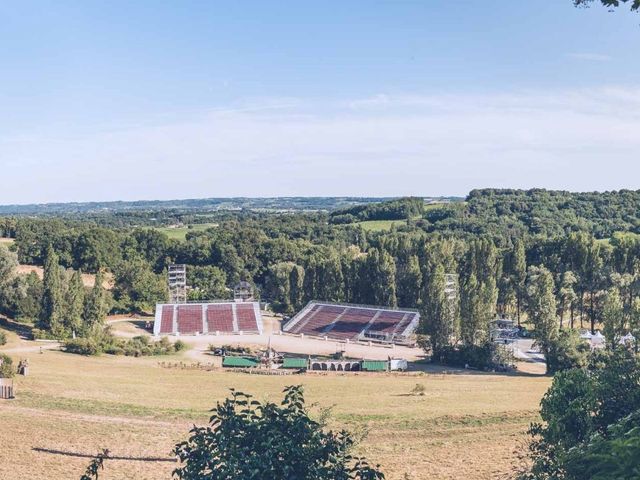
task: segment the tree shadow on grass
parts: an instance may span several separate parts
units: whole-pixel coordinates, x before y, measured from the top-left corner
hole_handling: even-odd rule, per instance
[[[26,340],[32,340],[32,326],[20,323],[9,319],[5,317],[0,316],[0,327],[6,330],[17,334],[21,339]]]
[[[32,450],[41,453],[45,453],[70,457],[81,458],[93,458],[97,455],[94,453],[84,453],[44,448],[36,447],[32,447]],[[178,460],[174,458],[158,457],[142,457],[120,456],[109,454],[106,458],[110,460],[138,461],[145,462],[167,462],[174,463]]]

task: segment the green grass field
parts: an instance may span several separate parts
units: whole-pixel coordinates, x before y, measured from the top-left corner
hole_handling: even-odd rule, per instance
[[[406,225],[407,221],[403,219],[401,220],[378,220],[364,221],[355,223],[356,225],[360,225],[367,231],[386,231],[390,230],[394,226],[401,226]],[[443,207],[446,204],[440,203],[431,203],[424,206],[425,211],[438,209]],[[417,220],[421,217],[418,217],[413,220]]]
[[[429,374],[407,375],[343,374],[287,376],[254,376],[222,370],[206,371],[161,368],[159,361],[189,361],[188,353],[175,357],[137,358],[104,356],[86,358],[51,350],[38,354],[36,343],[21,341],[11,334],[10,345],[0,348],[34,348],[22,353],[14,351],[14,359],[29,357],[31,369],[30,376],[16,378],[16,400],[0,402],[0,423],[5,434],[0,436],[0,478],[41,479],[79,478],[89,459],[33,450],[48,449],[91,455],[104,447],[119,456],[171,458],[172,445],[186,437],[193,424],[205,424],[211,407],[226,396],[232,387],[252,394],[261,399],[280,400],[282,388],[291,384],[304,384],[309,405],[317,412],[319,407],[332,407],[331,427],[370,432],[356,451],[381,465],[389,480],[437,478],[462,479],[490,479],[509,472],[519,461],[514,451],[523,448],[528,424],[537,418],[538,404],[551,380],[538,376],[505,376],[486,374]],[[169,479],[175,464],[167,462],[119,461],[107,461],[104,479]],[[409,393],[418,382],[425,386],[425,396],[413,396]]]
[[[360,225],[364,230],[369,231],[383,231],[390,230],[393,225],[399,226],[406,225],[406,220],[372,220],[370,221],[365,221],[356,223],[356,225]]]
[[[218,225],[214,223],[205,223],[203,224],[195,224],[182,227],[173,228],[169,227],[162,227],[155,229],[166,234],[169,238],[174,239],[181,240],[185,240],[187,232],[197,232],[204,231],[210,228],[216,227]]]

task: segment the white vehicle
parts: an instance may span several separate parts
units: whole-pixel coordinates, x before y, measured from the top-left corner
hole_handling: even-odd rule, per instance
[[[408,364],[407,360],[403,359],[390,359],[389,363],[389,367],[390,371],[406,371],[408,367]]]

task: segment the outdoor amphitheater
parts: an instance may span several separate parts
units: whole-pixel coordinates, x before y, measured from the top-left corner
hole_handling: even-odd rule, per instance
[[[355,305],[315,301],[311,301],[292,318],[282,323],[279,328],[272,329],[270,333],[294,336],[302,338],[306,337],[350,343],[358,342],[408,345],[411,341],[420,319],[418,311],[382,307]],[[264,331],[263,316],[259,302],[251,301],[212,301],[203,303],[157,304],[154,325],[154,336],[168,335],[180,336],[185,335],[262,335]]]
[[[289,334],[319,337],[325,337],[346,342],[361,341],[373,341],[385,343],[396,343],[405,344],[409,342],[419,323],[419,312],[411,310],[394,309],[387,307],[364,306],[312,301],[283,326],[283,331]]]

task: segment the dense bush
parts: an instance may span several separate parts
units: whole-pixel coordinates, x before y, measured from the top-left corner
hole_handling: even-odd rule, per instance
[[[34,340],[57,340],[57,338],[49,331],[41,329],[35,328],[34,327],[31,331],[31,335]]]
[[[551,342],[547,357],[548,373],[552,374],[556,372],[573,368],[577,368],[584,367],[588,364],[589,356],[591,350],[588,342],[581,338],[578,332],[574,330],[559,331],[558,338]]]
[[[441,351],[439,362],[446,365],[462,367],[468,366],[474,368],[483,369],[492,367],[493,349],[493,344],[489,343],[481,345],[468,345],[444,346]]]
[[[5,333],[4,332],[0,332],[0,346],[5,345],[7,342],[7,338]]]
[[[256,401],[249,395],[232,391],[232,397],[217,405],[210,420],[211,425],[206,427],[194,427],[188,440],[177,445],[174,452],[180,461],[180,466],[174,472],[174,476],[183,480],[209,479],[214,480],[241,479],[248,480],[268,479],[275,480],[381,480],[385,478],[379,470],[371,466],[363,459],[354,458],[351,454],[356,442],[354,437],[347,431],[333,432],[326,428],[326,415],[319,421],[312,419],[306,406],[302,386],[290,386],[285,389],[285,398],[280,404]]]
[[[606,434],[599,433],[592,436],[587,443],[570,450],[564,463],[565,475],[566,480],[577,480],[586,479],[597,480],[620,479],[634,479],[640,476],[639,466],[640,456],[640,409],[634,413],[617,422],[608,428]]]
[[[102,353],[102,346],[99,342],[94,339],[80,338],[66,341],[63,346],[64,350],[69,353],[84,355],[98,355]]]
[[[15,372],[12,359],[8,356],[4,354],[0,353],[0,378],[11,378],[14,376]]]
[[[219,350],[221,350],[226,353],[231,353],[245,355],[251,355],[255,353],[251,347],[240,345],[229,345],[217,346],[213,344],[209,344],[208,349],[212,352]]]
[[[104,353],[114,355],[121,355],[138,357],[143,356],[169,355],[186,349],[186,344],[180,340],[172,343],[165,337],[158,341],[151,341],[149,337],[143,336],[138,336],[131,339],[123,339],[114,337],[110,335],[105,335],[100,338],[76,339],[65,342],[64,346],[65,352],[86,355],[98,355]]]
[[[555,375],[552,385],[541,401],[541,413],[542,423],[533,424],[530,430],[533,440],[530,447],[533,460],[532,470],[522,477],[528,479],[559,479],[606,478],[627,479],[638,478],[638,450],[640,407],[640,358],[622,349],[614,352],[599,352],[592,357],[588,368],[577,368],[559,372]]]
[[[424,200],[421,198],[408,197],[384,202],[359,205],[335,211],[330,216],[330,223],[335,224],[341,224],[352,223],[356,221],[381,220],[393,220],[408,219],[420,216],[424,213]]]

